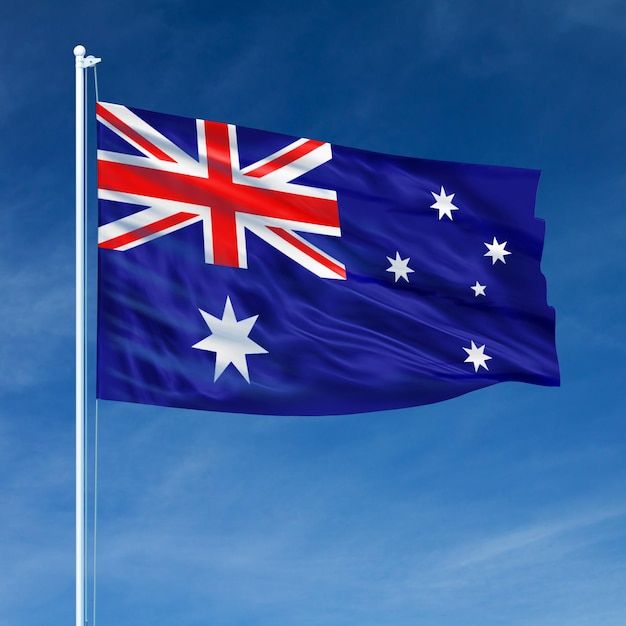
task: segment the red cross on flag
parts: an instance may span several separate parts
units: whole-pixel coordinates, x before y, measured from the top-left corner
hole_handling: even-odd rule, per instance
[[[138,151],[136,155],[98,150],[98,194],[100,199],[139,205],[141,210],[99,227],[99,247],[125,251],[200,221],[203,227],[205,262],[219,265],[247,268],[246,231],[252,232],[270,245],[318,276],[333,279],[346,279],[345,266],[297,234],[301,232],[341,237],[337,198],[334,190],[298,184],[292,181],[333,158],[331,144],[302,138],[246,167],[240,168],[236,125],[196,120],[197,158],[189,154],[129,109],[118,104],[97,103],[97,120]]]

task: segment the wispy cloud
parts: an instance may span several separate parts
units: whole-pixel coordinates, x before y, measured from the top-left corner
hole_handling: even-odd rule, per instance
[[[541,551],[540,559],[546,556],[546,547],[564,541],[572,541],[577,534],[586,532],[592,527],[601,525],[607,522],[626,518],[626,503],[620,507],[606,508],[567,517],[563,517],[510,530],[497,534],[492,534],[486,539],[456,549],[442,561],[443,569],[450,571],[460,570],[495,563],[507,568],[527,560],[529,550]],[[593,537],[588,537],[586,541],[594,541]],[[571,545],[579,546],[578,541]]]
[[[0,274],[4,293],[0,317],[0,391],[14,391],[57,376],[60,370],[64,370],[70,366],[66,355],[59,364],[59,350],[63,343],[68,343],[73,334],[73,315],[74,297],[70,266],[57,246],[46,251],[46,262],[41,264],[37,255],[31,256],[28,264],[17,267],[6,258],[0,260]]]
[[[623,3],[618,0],[598,0],[592,3],[586,2],[583,0],[567,0],[563,6],[563,16],[565,21],[569,27],[580,26],[589,26],[604,30],[611,31],[626,32],[626,11]]]
[[[192,615],[207,603],[217,618],[232,622],[254,613],[258,619],[303,624],[339,624],[356,620],[365,624],[414,624],[415,615],[442,616],[452,606],[466,616],[468,624],[527,623],[510,615],[535,616],[537,624],[558,624],[558,615],[568,615],[568,623],[583,625],[602,605],[621,606],[616,581],[626,582],[626,570],[608,547],[625,535],[626,502],[612,504],[607,494],[597,493],[597,507],[588,498],[535,507],[533,520],[522,521],[522,513],[500,513],[498,496],[479,495],[479,501],[453,501],[438,494],[438,475],[454,472],[455,458],[465,457],[475,435],[456,433],[445,446],[435,445],[434,455],[423,455],[420,447],[434,446],[427,425],[411,430],[389,428],[394,419],[362,422],[363,432],[342,441],[334,435],[316,456],[296,462],[296,421],[261,417],[254,432],[242,429],[237,416],[229,427],[212,420],[206,433],[199,430],[200,418],[187,414],[189,419],[178,425],[189,435],[177,434],[165,454],[151,460],[149,452],[164,432],[175,432],[164,416],[137,424],[132,437],[105,452],[106,468],[118,470],[102,490],[100,580],[105,598],[126,588],[147,594],[157,612],[161,597],[188,605]],[[464,463],[455,471],[479,471],[475,480],[503,464],[498,454],[484,453],[474,460],[485,467]],[[410,474],[380,481],[375,478],[409,454],[415,460],[403,469]],[[555,465],[543,466],[530,457],[525,469],[529,482],[555,471]],[[320,420],[305,427],[312,438],[332,427]],[[123,406],[110,412],[109,429],[122,422]],[[575,612],[570,607],[571,591],[585,585]],[[490,622],[483,612],[496,596],[499,608]],[[390,485],[407,480],[397,495]],[[570,455],[565,465],[581,463]]]

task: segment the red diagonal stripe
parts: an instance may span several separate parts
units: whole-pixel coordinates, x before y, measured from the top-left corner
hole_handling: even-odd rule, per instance
[[[171,162],[175,162],[175,160],[169,156],[159,148],[148,141],[132,128],[107,109],[100,103],[96,103],[96,114],[116,128],[147,151],[158,159]]]
[[[314,249],[306,245],[302,241],[287,230],[277,227],[267,227],[278,235],[299,250],[319,263],[345,279],[346,277],[346,269],[335,263]]]
[[[321,146],[324,142],[309,140],[290,151],[285,153],[279,157],[268,162],[249,172],[246,172],[246,176],[258,178],[262,177],[296,160],[309,153],[315,149]]]
[[[100,243],[98,247],[109,249],[116,249],[133,242],[171,227],[186,221],[192,218],[197,218],[196,214],[180,212],[175,214],[154,222],[146,226],[142,227]]]

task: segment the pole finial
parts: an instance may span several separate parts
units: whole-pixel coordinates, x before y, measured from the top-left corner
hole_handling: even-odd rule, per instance
[[[73,52],[76,57],[83,56],[84,56],[86,52],[86,48],[82,45],[77,45],[73,50]]]

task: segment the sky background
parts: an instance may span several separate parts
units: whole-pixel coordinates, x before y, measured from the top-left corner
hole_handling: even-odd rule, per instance
[[[101,402],[98,624],[106,625],[462,626],[613,626],[626,624],[626,269],[626,4],[612,0],[544,2],[131,2],[21,2],[0,10],[0,625],[33,626],[73,623],[74,510],[73,319],[73,237],[74,45],[81,42],[104,62],[99,66],[100,98],[149,109],[226,121],[373,150],[437,159],[541,168],[537,215],[547,221],[543,266],[550,304],[556,307],[562,387],[546,388],[507,383],[429,407],[346,417],[304,418],[229,415]]]

